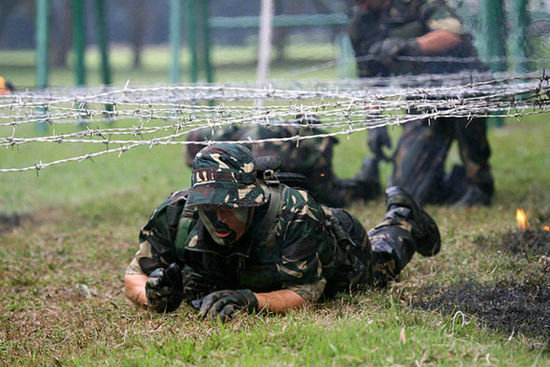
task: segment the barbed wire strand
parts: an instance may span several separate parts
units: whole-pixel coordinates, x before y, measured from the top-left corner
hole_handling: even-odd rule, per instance
[[[381,86],[373,86],[373,81],[331,81],[315,83],[302,83],[300,89],[288,89],[291,84],[275,83],[264,88],[245,85],[188,85],[130,88],[128,84],[123,88],[82,88],[22,92],[0,97],[0,146],[10,147],[34,143],[104,144],[107,149],[78,156],[16,168],[0,168],[0,172],[21,172],[40,169],[67,162],[82,161],[106,154],[123,153],[139,146],[213,144],[214,140],[199,141],[183,140],[191,133],[204,129],[215,131],[232,126],[258,127],[286,126],[296,128],[296,136],[261,139],[250,138],[233,142],[245,144],[256,144],[274,142],[294,142],[298,144],[301,140],[332,137],[354,133],[382,126],[400,125],[414,120],[452,118],[519,117],[550,112],[550,79],[543,70],[537,73],[460,73],[447,75],[447,83],[437,75],[417,75],[420,86],[400,86],[399,82],[410,77],[384,78]],[[47,136],[17,136],[17,130],[29,124],[47,124],[54,128],[52,134]],[[75,124],[85,128],[77,132],[56,133],[55,125]],[[126,127],[112,127],[114,123],[131,125]],[[264,104],[260,107],[254,102],[264,98]],[[115,149],[109,149],[113,144],[121,146]],[[429,80],[435,81],[432,86],[427,85]],[[323,121],[315,120],[316,115]]]

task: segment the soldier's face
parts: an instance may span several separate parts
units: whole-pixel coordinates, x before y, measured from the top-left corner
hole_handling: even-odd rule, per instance
[[[252,214],[252,208],[228,208],[220,206],[208,205],[202,205],[198,207],[199,218],[215,242],[220,245],[225,246],[233,244],[243,236],[250,222]]]

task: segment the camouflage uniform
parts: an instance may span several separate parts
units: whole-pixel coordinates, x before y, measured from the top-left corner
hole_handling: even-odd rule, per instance
[[[359,200],[371,200],[380,194],[380,186],[377,173],[362,172],[351,179],[342,179],[336,176],[332,168],[333,146],[339,142],[333,137],[318,138],[301,140],[298,145],[292,141],[277,141],[248,145],[255,157],[275,155],[280,157],[282,162],[281,171],[300,174],[307,177],[307,188],[321,203],[334,207],[343,207]],[[322,133],[320,129],[310,126],[321,123],[317,120],[309,120],[309,125],[299,126],[296,122],[292,125],[287,121],[272,121],[269,128],[259,125],[255,125],[248,127],[240,127],[232,126],[215,130],[206,129],[191,133],[187,140],[196,141],[210,140],[215,141],[233,141],[253,139],[283,138],[297,136],[305,136]],[[190,166],[195,155],[204,145],[190,144],[185,153],[185,161]]]
[[[418,223],[427,220],[410,214],[420,210],[404,207],[401,200],[395,205],[390,205],[384,221],[367,234],[358,220],[345,211],[321,206],[307,191],[293,189],[281,184],[266,185],[256,181],[252,154],[244,146],[233,144],[220,144],[207,147],[194,160],[191,189],[174,193],[154,211],[149,221],[139,233],[140,247],[127,270],[127,274],[149,274],[159,267],[164,268],[175,261],[182,270],[183,299],[189,302],[216,290],[245,288],[259,293],[283,289],[292,290],[308,301],[315,301],[324,296],[333,296],[336,292],[359,288],[367,284],[383,284],[396,277],[418,249],[424,256],[430,256],[439,251],[439,233],[434,221],[428,222],[430,238],[426,238]],[[249,230],[232,246],[220,246],[215,243],[202,221],[191,209],[211,204],[233,207],[255,207],[255,212]]]
[[[477,60],[477,55],[470,36],[464,32],[460,22],[447,4],[440,0],[390,0],[387,8],[378,12],[368,9],[362,0],[357,0],[351,19],[350,36],[358,62],[359,73],[361,77],[427,73],[444,73],[470,69],[483,70],[484,66]],[[482,118],[469,121],[463,118],[441,118],[434,121],[423,120],[406,124],[394,155],[394,170],[389,184],[401,186],[410,192],[420,202],[433,202],[454,201],[465,197],[469,190],[475,189],[479,193],[479,202],[488,205],[493,193],[493,181],[489,164],[490,150],[486,135],[486,119]],[[435,30],[448,30],[461,38],[461,43],[447,52],[437,56],[464,57],[473,57],[471,62],[418,62],[393,59],[390,63],[368,58],[381,42],[388,40],[404,41],[410,45],[405,47],[395,56],[422,56],[415,38]],[[445,176],[444,164],[451,142],[457,139],[463,167],[457,167],[452,174]],[[361,57],[368,59],[361,61]]]

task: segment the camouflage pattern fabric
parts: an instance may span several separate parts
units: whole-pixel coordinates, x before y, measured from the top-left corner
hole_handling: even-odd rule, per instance
[[[189,207],[200,205],[218,205],[233,208],[258,206],[266,202],[266,196],[263,190],[257,183],[254,157],[248,148],[237,144],[217,144],[206,147],[197,153],[194,159],[192,168],[191,187],[187,201]]]
[[[281,200],[276,218],[267,233],[258,233],[255,229],[262,228],[259,224],[267,213],[268,204],[257,207],[250,230],[231,247],[216,245],[198,218],[184,215],[186,191],[174,193],[155,210],[149,221],[140,232],[140,248],[127,270],[128,274],[149,274],[159,267],[165,268],[174,261],[182,268],[184,299],[188,302],[216,290],[248,288],[256,292],[265,292],[283,289],[292,290],[308,301],[315,301],[324,296],[331,296],[338,292],[356,289],[376,282],[379,286],[396,277],[411,257],[402,253],[412,254],[414,250],[409,224],[403,219],[387,220],[376,227],[373,238],[373,245],[359,221],[344,210],[322,207],[308,192],[279,185]]]
[[[388,184],[401,186],[410,192],[418,202],[425,203],[457,202],[471,188],[481,191],[480,198],[468,204],[489,204],[493,191],[493,180],[489,166],[490,149],[486,134],[486,119],[475,119],[470,122],[465,119],[444,118],[429,122],[424,120],[405,124],[394,157],[394,171]],[[473,57],[474,61],[466,63],[397,61],[381,63],[377,60],[357,61],[361,76],[389,75],[454,72],[466,69],[486,69],[479,61],[469,35],[464,32],[460,22],[452,10],[443,0],[389,0],[389,6],[383,11],[374,11],[368,8],[363,0],[357,0],[351,20],[350,35],[357,57],[368,56],[373,45],[386,39],[401,39],[410,40],[436,30],[447,30],[459,36],[462,41],[459,46],[439,56]],[[444,163],[453,140],[457,140],[463,166],[447,176],[444,171]]]
[[[413,195],[418,202],[425,203],[451,203],[460,199],[465,193],[469,186],[478,187],[486,195],[487,201],[493,194],[494,186],[489,164],[490,148],[486,135],[486,119],[474,119],[467,123],[464,119],[450,118],[444,118],[433,121],[419,120],[404,125],[403,132],[394,155],[395,166],[390,181],[390,185],[401,186]],[[451,174],[446,175],[444,171],[445,160],[452,142],[457,139],[459,153],[465,168],[460,170],[455,169]]]
[[[470,62],[443,62],[406,61],[384,62],[376,59],[360,60],[361,57],[373,56],[372,51],[377,49],[376,45],[388,39],[412,40],[431,31],[440,30],[447,30],[459,36],[462,42],[457,46],[438,56],[461,57],[476,57],[477,53],[472,43],[471,36],[465,33],[460,22],[452,9],[444,0],[389,0],[389,6],[381,10],[373,10],[368,8],[365,0],[356,0],[351,14],[349,34],[356,57],[360,59],[357,63],[360,77],[397,75],[409,73],[415,74],[424,73],[440,73],[455,72],[466,69],[480,69],[484,67],[477,59]],[[398,56],[417,56],[417,49],[409,53],[405,47]]]
[[[301,140],[297,146],[295,142],[287,142],[279,141],[248,145],[255,157],[270,155],[276,155],[280,157],[283,164],[280,171],[302,174],[307,177],[308,183],[307,189],[323,204],[334,207],[343,207],[359,200],[369,201],[379,195],[380,191],[378,177],[363,179],[342,179],[336,176],[332,169],[333,147],[339,141],[332,137]],[[290,137],[299,135],[305,136],[319,133],[323,131],[311,125],[319,124],[318,119],[313,122],[303,126],[292,124],[288,121],[273,122],[269,128],[259,125],[247,127],[240,127],[232,126],[215,130],[205,129],[194,132],[188,136],[189,141],[233,141],[237,140],[279,138]],[[189,144],[185,152],[185,162],[189,165],[202,145]]]

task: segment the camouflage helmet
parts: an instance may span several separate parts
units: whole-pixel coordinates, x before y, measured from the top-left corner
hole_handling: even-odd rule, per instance
[[[191,188],[188,195],[187,206],[208,205],[218,205],[232,208],[243,207],[252,207],[261,205],[267,202],[266,194],[257,181],[256,176],[256,162],[250,150],[243,145],[235,144],[215,144],[203,148],[194,158],[192,167]]]

